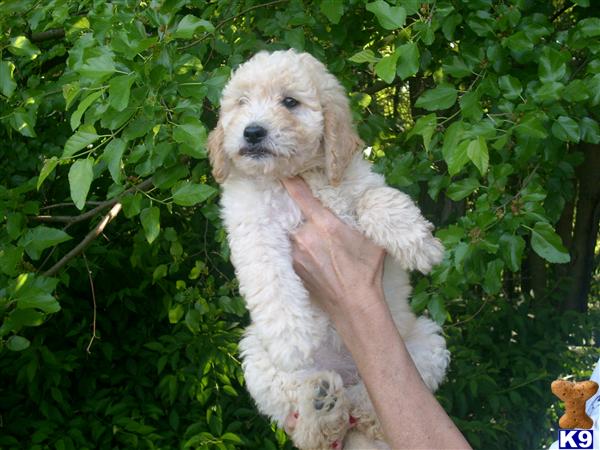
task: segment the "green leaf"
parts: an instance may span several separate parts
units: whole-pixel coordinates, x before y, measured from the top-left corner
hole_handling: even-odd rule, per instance
[[[402,6],[393,7],[383,0],[378,0],[374,2],[366,5],[366,9],[374,14],[383,28],[387,30],[394,30],[403,26],[404,26],[406,18],[406,11]]]
[[[538,75],[541,81],[544,83],[559,81],[564,78],[567,72],[567,68],[564,55],[560,53],[560,52],[549,47],[544,47],[543,53],[539,60],[538,71]]]
[[[65,110],[68,110],[74,101],[81,91],[80,87],[79,82],[75,82],[71,83],[63,84],[62,90],[63,96],[65,99],[66,104],[65,106]]]
[[[366,49],[367,50],[362,50],[358,52],[348,59],[349,61],[357,63],[366,63],[364,62],[372,63],[376,63],[381,59],[375,55],[372,50]]]
[[[8,338],[6,342],[6,346],[9,350],[14,351],[20,351],[24,350],[30,346],[30,341],[24,337],[16,335],[13,335]]]
[[[157,280],[159,280],[163,278],[167,275],[168,271],[168,266],[164,264],[160,264],[162,265],[159,265],[154,269],[152,279],[152,283],[155,284]]]
[[[15,65],[10,61],[6,61],[2,60],[0,63],[0,92],[9,99],[14,92],[18,84],[14,81],[13,74],[15,69]]]
[[[466,152],[468,157],[475,165],[479,170],[482,176],[487,172],[488,168],[489,160],[489,156],[488,149],[486,141],[484,137],[480,136],[480,137],[469,142]]]
[[[303,28],[297,27],[290,30],[286,30],[284,33],[284,39],[285,43],[291,47],[300,51],[303,51],[305,46],[305,34]]]
[[[590,98],[590,94],[588,91],[588,87],[584,80],[579,79],[575,79],[566,86],[562,92],[562,98],[570,102],[579,102],[584,101]]]
[[[0,249],[0,272],[13,277],[18,275],[22,260],[23,254],[23,247],[16,247],[9,244],[4,246],[4,248]]]
[[[327,17],[330,22],[334,24],[338,24],[344,12],[343,4],[344,4],[343,0],[321,0],[320,7],[320,11]]]
[[[207,199],[218,192],[214,187],[203,184],[194,184],[189,181],[185,181],[178,184],[172,188],[173,198],[174,203],[183,206],[192,206]]]
[[[453,56],[450,64],[444,64],[443,67],[444,72],[447,73],[453,77],[458,78],[463,78],[472,75],[472,71],[466,64],[463,59],[457,56]]]
[[[114,138],[105,148],[102,158],[106,163],[110,174],[115,183],[120,184],[122,179],[121,172],[121,160],[126,147],[126,142],[120,138]]]
[[[435,113],[431,113],[418,119],[413,127],[407,134],[407,139],[415,135],[420,135],[423,139],[425,149],[429,151],[431,140],[437,124],[437,117]]]
[[[26,110],[22,108],[17,108],[10,117],[10,123],[12,127],[22,135],[28,137],[36,137],[36,133],[34,128],[36,120],[35,110]]]
[[[490,295],[495,295],[501,290],[502,286],[502,269],[504,268],[504,264],[502,260],[496,259],[487,264],[486,271],[482,285],[485,292]]]
[[[215,30],[214,26],[209,21],[202,19],[190,14],[184,16],[177,26],[177,27],[174,33],[174,38],[189,39],[193,38],[196,33],[201,32],[205,32],[209,33]]]
[[[230,432],[227,432],[221,436],[221,439],[225,441],[232,442],[236,444],[243,444],[243,443],[242,439],[238,436]]]
[[[139,193],[132,195],[127,195],[121,199],[123,207],[123,212],[126,218],[131,218],[140,213],[142,204],[142,195]]]
[[[520,271],[523,254],[525,247],[525,243],[524,239],[517,235],[503,234],[500,238],[499,242],[500,248],[500,254],[506,264],[512,272]]]
[[[41,225],[27,231],[27,233],[20,239],[19,244],[24,247],[28,255],[34,260],[38,260],[44,250],[48,248],[71,239],[71,237],[65,232],[61,230]]]
[[[173,166],[168,168],[159,168],[153,175],[152,179],[154,186],[160,189],[166,189],[170,188],[175,185],[176,182],[183,178],[188,176],[189,172],[186,166],[182,164],[177,164]]]
[[[556,234],[553,228],[550,224],[542,222],[537,222],[531,232],[532,234],[531,243],[533,250],[540,256],[551,263],[563,264],[570,261],[570,255],[562,243],[560,236]]]
[[[80,102],[77,108],[73,113],[70,120],[71,129],[74,131],[80,125],[82,116],[85,112],[97,99],[103,95],[105,89],[101,89],[88,95],[87,97]]]
[[[60,305],[54,297],[50,293],[46,292],[39,288],[32,287],[18,297],[17,304],[20,309],[38,309],[48,314],[55,313],[61,309]]]
[[[409,43],[402,45],[397,48],[395,53],[398,55],[397,71],[397,75],[403,80],[415,75],[418,72],[420,64],[420,53],[417,44],[410,42]]]
[[[597,122],[593,119],[589,117],[585,117],[581,119],[580,126],[580,137],[582,141],[594,144],[600,143],[600,128]]]
[[[590,104],[593,106],[600,104],[600,73],[596,73],[592,78],[586,78],[585,82],[587,83],[588,90],[591,95]]]
[[[534,101],[539,103],[543,103],[554,102],[560,99],[564,86],[561,82],[548,82],[543,84],[534,92],[533,97]]]
[[[149,207],[144,209],[140,213],[140,220],[147,240],[150,245],[158,236],[160,232],[160,212],[159,208],[155,207]]]
[[[442,154],[448,166],[448,173],[452,176],[456,175],[469,160],[468,156],[466,152],[468,144],[468,141],[460,141],[463,139],[464,129],[462,122],[458,121],[449,126],[444,135],[444,143],[442,149]]]
[[[530,138],[543,139],[547,137],[547,133],[545,128],[540,118],[534,113],[527,113],[515,128],[516,133],[521,136],[526,138]]]
[[[577,122],[571,118],[566,116],[560,116],[553,124],[551,129],[554,136],[560,140],[566,142],[579,142],[579,135],[580,131]]]
[[[523,31],[519,31],[514,34],[504,39],[502,43],[503,46],[507,47],[511,50],[518,53],[528,51],[533,49],[533,43],[529,37]]]
[[[68,175],[71,197],[76,207],[80,210],[84,208],[86,200],[93,178],[93,167],[94,161],[90,158],[76,160],[72,165]]]
[[[417,99],[415,106],[426,109],[430,111],[448,109],[456,102],[457,96],[457,89],[452,85],[447,83],[443,83],[432,89],[428,90]]]
[[[62,156],[64,158],[73,156],[76,153],[89,145],[93,144],[100,136],[96,134],[95,130],[91,127],[82,127],[78,131],[69,138],[65,144]]]
[[[522,85],[519,79],[510,75],[504,75],[498,78],[498,84],[501,91],[504,97],[510,100],[515,100],[520,97],[522,90]]]
[[[446,195],[451,199],[455,201],[461,200],[465,198],[476,190],[480,185],[477,179],[472,178],[468,178],[458,181],[454,182],[448,187],[446,191]]]
[[[392,53],[394,54],[384,56],[375,66],[375,71],[378,76],[388,84],[392,83],[396,75],[396,65],[398,58],[398,53]]]
[[[122,111],[129,105],[129,101],[131,86],[138,76],[134,73],[130,74],[111,78],[109,82],[109,103],[111,107],[117,111]]]
[[[590,38],[600,36],[600,18],[596,17],[591,17],[579,21],[576,27],[579,32],[585,37]]]
[[[444,302],[442,297],[438,295],[433,295],[428,303],[427,307],[432,319],[439,324],[443,324],[447,317],[447,312],[445,307]]]
[[[459,102],[463,117],[475,121],[479,121],[483,115],[483,111],[481,107],[479,101],[479,97],[476,91],[471,91],[462,95]]]
[[[99,81],[108,77],[116,71],[116,67],[113,58],[111,54],[103,54],[100,56],[90,58],[79,68],[78,72],[83,76],[96,81]]]
[[[58,158],[54,156],[45,160],[44,165],[38,177],[36,188],[38,190],[46,178],[53,172],[56,167],[58,163]]]
[[[184,144],[184,148],[183,152],[197,158],[202,158],[206,157],[206,147],[205,147],[207,136],[206,128],[204,126],[197,118],[186,118],[184,123],[179,124],[174,127],[173,134],[173,139],[179,143]]]
[[[10,45],[9,43],[8,49],[11,53],[17,56],[22,56],[26,57],[30,60],[34,60],[41,52],[38,47],[31,43],[26,36],[17,36],[10,40]]]

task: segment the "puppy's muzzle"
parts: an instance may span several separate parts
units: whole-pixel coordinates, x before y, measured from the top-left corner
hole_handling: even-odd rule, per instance
[[[243,134],[246,141],[247,142],[252,145],[255,145],[261,142],[267,135],[267,131],[264,127],[255,124],[251,124],[246,127]]]
[[[245,156],[249,156],[253,158],[260,158],[272,154],[272,153],[260,144],[264,140],[268,133],[264,127],[256,124],[250,124],[245,128],[243,133],[245,141],[248,145],[244,146],[240,151],[240,155]]]

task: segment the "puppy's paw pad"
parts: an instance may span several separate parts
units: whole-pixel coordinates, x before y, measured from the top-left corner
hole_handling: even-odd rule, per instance
[[[338,402],[338,395],[341,388],[335,380],[330,380],[326,378],[314,380],[314,385],[312,399],[312,405],[315,410],[320,413],[329,413],[334,409]]]

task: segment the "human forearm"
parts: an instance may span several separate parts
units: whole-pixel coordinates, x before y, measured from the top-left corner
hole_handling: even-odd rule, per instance
[[[386,305],[383,300],[383,295],[376,287],[357,294],[362,305],[361,314],[338,314],[334,320],[338,332],[351,352],[366,387],[387,439],[393,449],[467,449],[469,445],[423,382],[399,334]]]

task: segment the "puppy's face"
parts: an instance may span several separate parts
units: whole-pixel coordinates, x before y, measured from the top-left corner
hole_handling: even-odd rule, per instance
[[[239,67],[223,91],[219,121],[216,129],[211,132],[208,143],[213,172],[217,181],[223,182],[233,167],[246,175],[259,176],[288,177],[314,167],[325,167],[331,158],[327,149],[328,132],[337,135],[338,147],[346,147],[344,135],[355,136],[354,144],[359,141],[350,124],[350,115],[345,94],[336,79],[326,71],[325,67],[312,56],[291,51],[281,51],[272,53],[261,52]],[[346,122],[344,131],[335,124]]]

